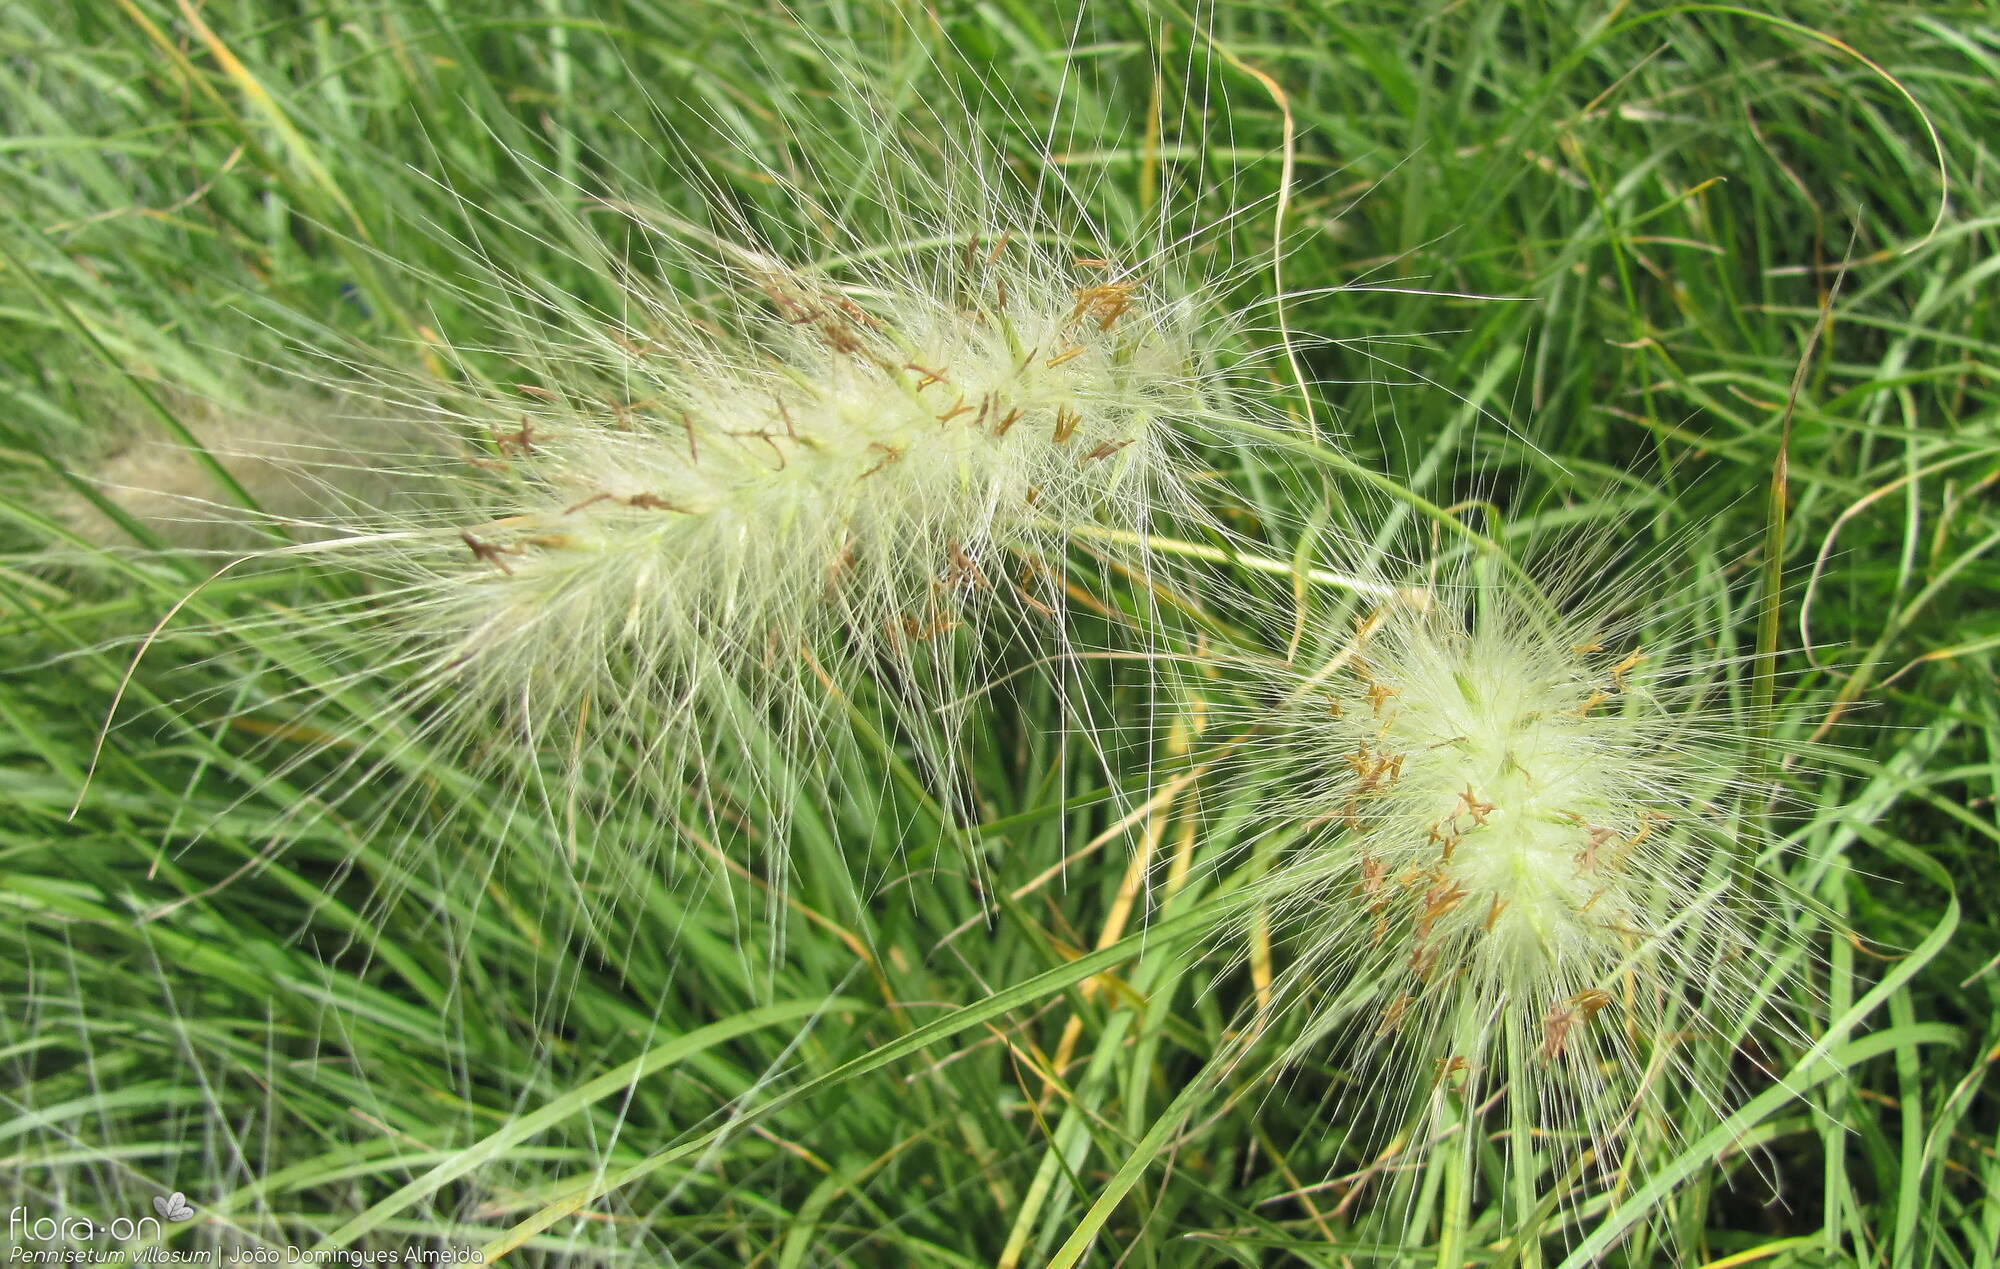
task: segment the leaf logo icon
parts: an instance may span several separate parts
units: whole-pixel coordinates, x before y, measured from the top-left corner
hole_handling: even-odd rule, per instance
[[[194,1210],[187,1200],[183,1192],[175,1191],[169,1196],[154,1196],[152,1204],[157,1214],[163,1219],[173,1221],[183,1221],[191,1219],[194,1215]]]

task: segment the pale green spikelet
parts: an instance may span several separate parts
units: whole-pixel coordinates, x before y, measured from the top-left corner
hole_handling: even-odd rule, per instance
[[[1799,964],[1803,927],[1770,920],[1795,905],[1763,858],[1771,840],[1753,821],[1767,791],[1748,773],[1754,728],[1723,692],[1729,657],[1712,652],[1716,631],[1650,569],[1593,571],[1588,562],[1522,573],[1475,555],[1405,572],[1381,566],[1351,570],[1357,603],[1310,599],[1296,656],[1251,666],[1243,719],[1255,733],[1244,760],[1273,833],[1245,900],[1258,928],[1277,930],[1291,958],[1273,986],[1294,1059],[1323,1057],[1352,1068],[1358,1082],[1333,1096],[1339,1132],[1410,1159],[1436,1148],[1466,1151],[1489,1114],[1505,1137],[1504,1160],[1516,1218],[1527,1222],[1544,1194],[1569,1206],[1617,1175],[1629,1137],[1703,1121],[1729,1097],[1729,1055],[1744,1035],[1786,1023],[1765,1016],[1760,979]]]
[[[246,694],[255,735],[312,738],[285,751],[278,769],[314,790],[296,814],[359,816],[409,838],[411,862],[424,862],[424,816],[471,814],[499,840],[494,859],[558,859],[574,886],[548,892],[574,909],[549,926],[593,925],[614,941],[646,937],[638,922],[598,920],[647,878],[702,887],[736,860],[775,909],[806,837],[824,874],[883,875],[907,823],[923,849],[969,849],[958,823],[976,809],[960,743],[997,655],[1017,655],[1025,670],[1071,675],[1069,605],[1079,602],[1124,639],[1150,644],[1156,529],[1199,537],[1211,522],[1189,487],[1244,416],[1281,426],[1241,319],[1218,302],[1237,266],[1165,199],[1143,211],[1077,186],[1048,153],[1018,167],[965,128],[972,109],[947,92],[913,105],[845,74],[836,95],[859,124],[837,137],[756,129],[681,163],[673,181],[595,169],[588,188],[531,163],[503,199],[446,186],[453,220],[427,228],[463,267],[437,272],[382,255],[376,267],[425,306],[406,344],[351,339],[299,312],[270,318],[294,340],[292,372],[425,433],[428,444],[378,461],[427,492],[417,505],[362,508],[334,536],[286,551],[315,569],[365,578],[312,605],[263,612],[201,633],[302,641],[315,677]],[[555,255],[562,269],[519,267],[522,242]]]
[[[914,754],[931,796],[951,797],[959,722],[996,647],[1024,643],[1061,665],[1078,559],[1089,569],[1153,570],[1146,542],[1157,525],[1206,523],[1188,488],[1193,450],[1249,409],[1216,347],[1229,322],[1156,246],[1132,260],[1076,222],[989,184],[933,188],[922,164],[907,156],[889,162],[876,202],[897,207],[906,240],[863,250],[865,227],[823,222],[839,261],[792,262],[745,224],[701,225],[631,200],[591,210],[619,216],[615,232],[553,210],[555,225],[601,263],[602,296],[545,293],[534,278],[497,273],[439,284],[461,313],[421,350],[443,374],[403,370],[360,349],[318,349],[318,375],[433,434],[432,454],[405,473],[435,495],[415,510],[362,515],[311,556],[367,574],[370,592],[278,619],[321,640],[342,674],[388,677],[394,714],[344,723],[336,745],[393,731],[403,746],[465,759],[548,826],[544,836],[585,879],[584,906],[616,906],[626,877],[670,866],[682,846],[742,831],[761,841],[774,896],[781,893],[792,816],[842,814],[812,797],[854,745],[888,743]],[[320,787],[330,805],[380,784],[378,760],[356,749]]]
[[[431,530],[406,560],[428,626],[453,674],[482,693],[506,698],[528,683],[574,693],[596,685],[614,659],[640,684],[676,692],[695,658],[745,668],[812,650],[833,630],[890,655],[945,635],[992,605],[1048,617],[1062,601],[1041,561],[1076,526],[1108,515],[1115,524],[1143,523],[1175,477],[1171,426],[1201,415],[1208,399],[1182,315],[1135,282],[1025,245],[967,238],[948,274],[905,274],[844,286],[774,266],[737,277],[764,299],[726,340],[710,335],[701,317],[664,293],[637,294],[649,321],[610,340],[623,396],[605,400],[575,381],[463,406],[458,424],[478,473],[467,498],[490,515]]]

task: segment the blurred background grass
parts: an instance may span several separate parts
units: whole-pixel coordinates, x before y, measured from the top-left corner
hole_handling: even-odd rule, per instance
[[[1768,491],[1783,453],[1781,693],[1816,707],[1799,736],[1847,702],[1836,759],[1780,821],[1792,882],[1850,921],[1856,937],[1816,934],[1818,1017],[1849,1021],[1848,1047],[1802,1099],[1768,1098],[1724,1135],[1641,1133],[1634,1177],[1681,1167],[1691,1183],[1636,1202],[1652,1224],[1613,1263],[1993,1265],[2000,1240],[2000,1114],[1984,1077],[1996,1048],[1996,593],[2000,211],[1991,141],[2000,112],[2000,15],[1989,5],[1788,3],[1772,9],[1470,0],[1444,4],[1026,4],[753,6],[580,0],[26,3],[0,28],[1,366],[6,561],[0,564],[0,940],[0,1172],[28,1211],[141,1215],[154,1194],[183,1189],[202,1217],[171,1245],[514,1246],[516,1263],[1043,1264],[1178,1090],[1221,1044],[1257,975],[1137,933],[1183,915],[1220,884],[1246,809],[1182,783],[1133,814],[1148,767],[1196,744],[1197,683],[1149,744],[1107,766],[1034,679],[993,700],[968,778],[974,809],[948,823],[890,751],[843,755],[846,799],[798,811],[783,953],[766,956],[754,806],[737,842],[698,842],[638,896],[629,927],[564,938],[587,907],[535,824],[435,810],[486,796],[449,753],[403,754],[397,769],[436,795],[383,821],[361,797],[302,834],[280,830],[315,783],[285,743],[372,716],[387,688],[364,680],[304,711],[292,693],[329,673],[282,637],[183,639],[141,663],[80,813],[69,815],[135,637],[160,619],[206,566],[67,546],[55,506],[108,437],[199,431],[190,395],[241,396],[293,338],[379,349],[419,365],[438,340],[476,340],[445,282],[466,277],[460,199],[480,207],[484,248],[507,269],[596,291],[567,245],[533,233],[549,200],[640,194],[674,208],[723,197],[781,243],[799,212],[744,156],[783,171],[870,144],[841,104],[847,74],[900,101],[960,100],[1025,181],[1060,171],[1116,235],[1159,214],[1223,264],[1268,251],[1289,121],[1295,135],[1282,277],[1316,416],[1361,462],[1444,504],[1476,491],[1517,509],[1509,533],[1554,527],[1682,543],[1710,602],[1750,652],[1771,542]],[[1345,1076],[1333,1056],[1275,1082],[1259,1072],[1165,1143],[1107,1221],[1088,1263],[1347,1265],[1435,1238],[1435,1170],[1368,1167],[1322,1119]],[[1250,446],[1211,456],[1244,531],[1291,559],[1294,526],[1353,493],[1334,475]],[[349,581],[275,569],[210,587],[188,617],[268,617]],[[1231,271],[1222,303],[1249,313],[1246,346],[1272,342],[1269,268]],[[1483,1264],[1532,1260],[1482,1193],[1466,1254]],[[1752,1093],[1802,1056],[1776,1042],[1731,1058]],[[1088,686],[1110,718],[1142,717],[1137,688],[1094,669]],[[1547,1230],[1551,1260],[1607,1217],[1599,1196]],[[1124,607],[1131,583],[1107,573],[1096,593]],[[1138,857],[1165,878],[1134,904]],[[1830,322],[1808,339],[1845,263]]]

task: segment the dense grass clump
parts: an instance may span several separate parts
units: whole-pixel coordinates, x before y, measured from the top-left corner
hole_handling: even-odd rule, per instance
[[[1994,16],[1981,5],[1783,3],[1775,11],[1468,5],[803,5],[120,2],[16,5],[0,41],[0,401],[0,993],[0,1205],[33,1219],[142,1217],[179,1191],[194,1215],[142,1236],[171,1249],[482,1250],[521,1265],[1992,1264],[2000,1236],[1994,904],[1997,393]]]

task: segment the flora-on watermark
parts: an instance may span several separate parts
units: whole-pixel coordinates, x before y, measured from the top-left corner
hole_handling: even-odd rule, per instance
[[[182,1193],[176,1192],[169,1196],[154,1197],[153,1204],[158,1216],[116,1217],[103,1221],[72,1215],[53,1216],[32,1214],[22,1205],[9,1209],[7,1225],[10,1263],[112,1263],[110,1255],[128,1259],[124,1244],[144,1240],[158,1240],[164,1233],[163,1220],[187,1220],[195,1214]],[[28,1243],[67,1244],[53,1248],[34,1249]],[[102,1255],[91,1244],[114,1243],[120,1246],[104,1248]]]
[[[475,1249],[406,1247],[369,1250],[310,1250],[292,1246],[178,1250],[159,1246],[168,1222],[192,1221],[197,1211],[181,1191],[152,1198],[155,1215],[101,1220],[71,1215],[38,1215],[19,1205],[10,1209],[7,1217],[8,1253],[4,1265],[176,1265],[237,1266],[315,1265],[340,1267],[469,1265],[486,1263],[483,1252]]]

